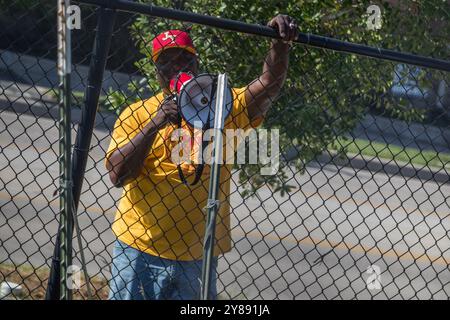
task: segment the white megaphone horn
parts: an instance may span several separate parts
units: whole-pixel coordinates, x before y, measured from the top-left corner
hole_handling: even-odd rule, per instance
[[[176,100],[181,116],[190,126],[194,127],[200,123],[204,130],[214,127],[216,95],[217,77],[206,73],[194,76],[190,73],[180,72],[175,78],[170,81],[170,89],[176,96]],[[232,107],[232,94],[231,89],[228,85],[224,93],[224,102],[225,107],[222,116],[223,123],[230,114]]]
[[[231,113],[233,103],[231,89],[227,81],[223,85],[222,89],[218,91],[218,77],[208,74],[201,74],[195,77],[191,73],[181,72],[174,78],[170,82],[170,88],[178,105],[179,113],[186,123],[192,127],[197,128],[201,125],[200,129],[205,130],[212,128],[222,130],[226,119]],[[191,185],[195,185],[200,179],[205,165],[202,163],[197,166],[194,181]],[[177,166],[181,181],[187,185],[187,182],[180,165]],[[216,118],[216,99],[221,105],[220,112],[220,118]],[[222,128],[215,128],[215,123],[220,123]],[[203,142],[202,150],[207,147],[207,142]],[[222,95],[219,98],[218,94]]]

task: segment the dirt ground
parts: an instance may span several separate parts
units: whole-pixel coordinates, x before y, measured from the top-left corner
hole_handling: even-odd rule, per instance
[[[49,268],[43,268],[35,269],[32,267],[27,265],[17,266],[10,264],[0,264],[0,282],[7,281],[13,282],[21,285],[23,290],[19,295],[15,296],[10,295],[2,299],[38,300],[44,300],[49,274]],[[90,279],[91,289],[94,300],[106,300],[108,295],[108,285],[107,280],[99,277]],[[86,283],[83,276],[81,277],[82,283],[81,289],[73,291],[73,300],[84,300],[88,299],[87,288]]]

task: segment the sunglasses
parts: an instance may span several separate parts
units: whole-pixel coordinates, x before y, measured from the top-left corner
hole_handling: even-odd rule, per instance
[[[196,60],[196,56],[187,52],[184,50],[175,55],[165,55],[161,54],[161,55],[155,63],[155,65],[159,72],[166,73],[172,69],[175,64],[181,66],[183,69],[189,66],[193,65]]]

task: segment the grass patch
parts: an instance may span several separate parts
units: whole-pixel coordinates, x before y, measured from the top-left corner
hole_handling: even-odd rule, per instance
[[[341,137],[339,137],[335,143],[329,146],[329,151],[339,151],[339,149],[343,148],[346,154],[359,154],[364,156],[380,158],[386,160],[390,160],[409,163],[414,165],[432,167],[437,169],[450,168],[450,154],[446,153],[438,153],[433,151],[421,150],[414,148],[405,148],[394,145],[360,139],[352,139]]]
[[[27,300],[44,300],[50,269],[47,267],[35,268],[29,265],[14,266],[13,264],[6,263],[4,264],[0,264],[0,282],[7,281],[13,282],[21,285],[23,289],[23,292],[20,296],[12,297],[16,299]],[[102,277],[97,276],[95,277],[91,277],[90,281],[91,291],[94,299],[99,300],[106,300],[108,295],[108,284],[106,279]],[[84,280],[84,276],[82,274],[81,279],[83,284],[79,290],[73,290],[73,300],[86,300],[88,296],[87,293],[87,288]]]

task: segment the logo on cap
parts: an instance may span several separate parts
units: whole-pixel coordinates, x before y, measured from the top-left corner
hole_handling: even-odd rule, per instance
[[[169,43],[174,43],[175,41],[175,36],[169,33],[169,31],[165,31],[167,32],[164,32],[164,38],[163,36],[162,40],[165,41],[170,39],[172,41]]]

